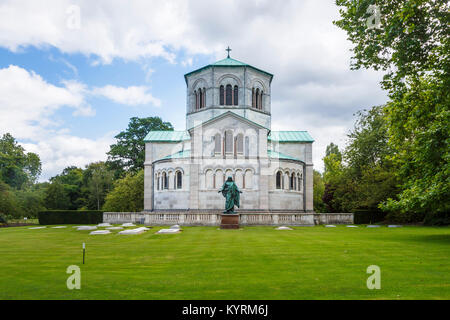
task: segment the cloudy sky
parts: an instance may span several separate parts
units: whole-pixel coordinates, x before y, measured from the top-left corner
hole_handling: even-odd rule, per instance
[[[0,0],[0,134],[10,132],[26,149],[39,154],[43,163],[42,182],[70,165],[82,166],[93,161],[104,160],[115,135],[126,128],[130,117],[159,116],[173,124],[176,130],[185,130],[185,107],[186,91],[183,74],[225,57],[228,44],[232,48],[231,57],[274,74],[272,85],[272,130],[308,130],[315,140],[313,153],[316,169],[323,170],[322,158],[327,144],[332,141],[344,147],[346,134],[354,122],[354,113],[358,110],[384,103],[387,95],[379,88],[380,74],[368,70],[350,71],[350,44],[344,32],[333,25],[332,21],[338,18],[338,9],[332,0],[229,0],[225,1],[147,0],[122,1],[104,0],[40,0]]]

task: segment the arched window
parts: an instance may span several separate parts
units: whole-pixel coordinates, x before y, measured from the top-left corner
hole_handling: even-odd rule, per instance
[[[226,104],[227,106],[232,105],[232,87],[229,83],[226,87]]]
[[[244,182],[243,187],[247,189],[252,189],[253,187],[253,171],[248,169],[248,170],[245,171],[244,180]]]
[[[222,170],[217,170],[215,174],[214,179],[215,185],[214,183],[214,188],[221,188],[223,186],[224,182],[224,175]]]
[[[162,176],[163,184],[163,189],[168,189],[169,185],[168,187],[169,182],[168,184],[169,181],[168,181],[166,172],[163,172]]]
[[[206,90],[207,89],[203,88],[203,94],[202,107],[203,109],[206,105]]]
[[[243,185],[244,178],[242,170],[237,169],[235,173],[235,182],[239,189],[240,188],[244,188],[244,183]]]
[[[155,180],[156,188],[156,190],[159,190],[160,188],[160,184],[159,186],[160,182],[160,179],[159,174]]]
[[[292,173],[290,179],[290,190],[295,190],[296,180],[295,173]]]
[[[249,148],[250,150],[249,142],[249,138],[247,135],[245,138],[245,157],[247,157],[248,159],[249,155]]]
[[[176,184],[175,182],[176,189],[182,189],[182,173],[181,171],[177,171],[176,174]]]
[[[279,170],[276,174],[276,189],[282,189],[282,174]]]
[[[298,191],[301,191],[302,189],[302,185],[303,183],[302,178],[302,174],[300,174],[302,173],[298,174],[297,179],[298,177]]]
[[[233,133],[231,130],[227,130],[225,133],[225,153],[229,154],[233,154]]]
[[[199,107],[198,107],[199,109],[202,108],[203,104],[203,96],[202,91],[203,90],[199,89]]]
[[[233,105],[238,105],[238,86],[236,86],[238,85],[234,86],[234,90],[233,101],[234,102]]]
[[[263,106],[262,101],[264,93],[265,92],[261,90],[261,92],[259,96],[259,109],[262,110]]]
[[[255,108],[255,90],[256,89],[252,88],[252,107]]]
[[[221,136],[218,132],[214,137],[214,144],[215,142],[214,153],[217,154],[221,154]]]
[[[224,105],[224,100],[225,96],[224,87],[222,84],[220,87],[220,105]]]
[[[243,134],[238,134],[236,140],[236,153],[242,155],[244,151],[244,138]]]
[[[197,91],[194,91],[195,99],[195,110],[199,109],[198,108],[198,106],[199,104]]]
[[[255,98],[255,108],[258,109],[259,109],[259,89],[260,88],[256,89]]]
[[[213,189],[214,187],[213,175],[213,171],[211,170],[207,170],[205,174],[205,183],[206,189]]]

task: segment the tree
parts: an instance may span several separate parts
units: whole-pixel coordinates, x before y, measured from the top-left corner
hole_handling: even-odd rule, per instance
[[[95,162],[97,163],[92,163],[86,166],[86,168],[83,172],[83,183],[89,191],[88,195],[88,199],[87,205],[88,209],[95,209],[100,210],[104,203],[106,195],[112,190],[114,181],[114,172],[110,170],[104,162]]]
[[[326,207],[323,201],[323,197],[325,186],[321,173],[318,171],[314,170],[313,173],[313,188],[314,192],[313,197],[313,201],[314,211],[317,212],[325,212],[326,208]]]
[[[46,198],[53,200],[58,199],[68,199],[67,205],[60,202],[55,202],[62,206],[61,208],[54,207],[55,203],[53,201],[51,205],[52,209],[62,209],[75,210],[80,209],[86,205],[87,200],[86,200],[88,191],[83,185],[83,169],[71,166],[64,169],[61,174],[55,176],[50,178],[51,186],[55,183],[58,185],[46,191],[48,196],[48,192],[57,191],[58,193],[53,197],[51,196]],[[47,208],[49,205],[47,203]],[[65,196],[61,195],[64,194]]]
[[[388,91],[390,100],[386,107],[386,114],[389,146],[392,150],[392,154],[389,158],[395,167],[395,174],[401,182],[401,192],[380,206],[385,210],[394,212],[414,214],[418,213],[429,214],[444,213],[449,211],[449,149],[450,136],[449,123],[450,49],[449,5],[447,1],[423,0],[408,0],[402,1],[378,0],[375,7],[381,22],[375,29],[365,23],[372,13],[368,12],[370,1],[336,0],[337,5],[343,7],[340,11],[341,19],[333,23],[347,32],[349,40],[354,43],[352,69],[371,68],[385,71],[382,87]]]
[[[131,118],[127,129],[115,136],[117,143],[110,146],[110,150],[108,153],[108,165],[116,171],[116,176],[122,174],[124,171],[129,172],[136,172],[141,169],[143,169],[145,158],[145,146],[144,139],[149,131],[156,131],[160,130],[165,131],[173,131],[173,126],[168,122],[163,122],[161,118],[157,117],[140,118],[135,117]]]
[[[144,170],[140,170],[135,174],[130,173],[126,174],[124,178],[117,180],[114,184],[114,189],[106,196],[106,200],[103,206],[103,211],[120,212],[139,212],[143,210],[144,196]]]
[[[6,217],[13,216],[17,216],[17,200],[14,193],[12,188],[7,184],[1,181],[0,182],[0,214],[4,215]]]
[[[56,209],[62,210],[66,210],[70,209],[70,198],[67,191],[62,183],[56,180],[50,184],[47,188],[45,192],[45,205],[47,209],[57,210]]]
[[[386,71],[382,84],[384,88],[389,90],[392,97],[404,94],[406,87],[405,78],[417,79],[425,75],[448,80],[450,44],[449,37],[449,5],[447,1],[429,0],[377,0],[375,5],[374,1],[360,0],[336,0],[341,19],[333,22],[339,27],[347,32],[348,38],[354,45],[351,67],[354,69],[367,68]],[[370,23],[379,18],[379,24]]]
[[[35,182],[41,173],[41,162],[38,155],[31,153],[26,153],[23,147],[19,145],[13,136],[8,133],[5,133],[0,140],[0,180],[4,181],[7,184],[14,188],[22,188],[27,183],[31,184]]]
[[[410,89],[400,101],[396,100],[389,103],[388,108],[388,118],[390,138],[390,144],[395,151],[391,158],[397,168],[397,175],[402,182],[402,191],[396,198],[392,197],[382,206],[383,209],[404,214],[408,212],[419,214],[443,214],[450,211],[450,129],[450,95],[448,91],[444,92],[443,88],[436,88],[439,84],[426,78],[418,82],[411,83]]]

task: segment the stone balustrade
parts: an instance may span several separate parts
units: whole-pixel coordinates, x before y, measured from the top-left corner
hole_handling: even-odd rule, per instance
[[[185,212],[174,212],[168,211],[166,212],[105,212],[103,215],[103,222],[107,222],[113,224],[119,224],[128,222],[153,226],[177,224],[187,226],[220,226],[221,213]],[[240,225],[247,226],[258,225],[277,226],[281,225],[298,226],[308,226],[323,224],[353,224],[353,213],[275,213],[271,212],[267,213],[251,213],[247,212],[243,213],[240,213]]]

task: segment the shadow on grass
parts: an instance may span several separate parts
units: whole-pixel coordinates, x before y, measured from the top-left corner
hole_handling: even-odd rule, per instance
[[[411,235],[399,238],[402,240],[407,241],[423,242],[439,244],[443,244],[450,245],[450,234],[437,234],[435,235]]]

